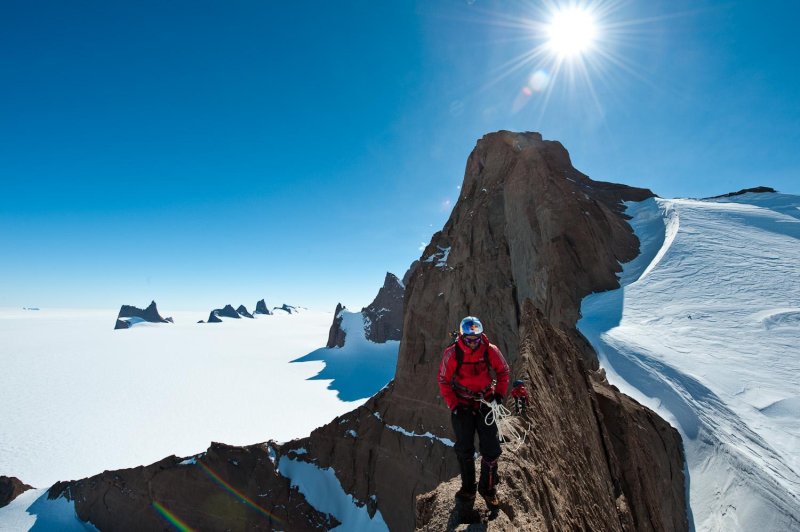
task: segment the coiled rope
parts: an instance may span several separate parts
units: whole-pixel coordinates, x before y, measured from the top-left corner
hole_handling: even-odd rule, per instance
[[[516,442],[512,452],[516,452],[523,444],[530,429],[530,422],[521,434],[518,429],[511,421],[514,416],[510,410],[500,403],[493,401],[487,401],[483,398],[480,398],[480,403],[490,408],[485,417],[485,422],[487,426],[493,424],[497,425],[499,441],[508,443]]]

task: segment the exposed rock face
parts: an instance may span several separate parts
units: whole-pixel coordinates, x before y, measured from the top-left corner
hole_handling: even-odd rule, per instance
[[[525,417],[515,420],[520,431],[532,425],[525,444],[513,453],[506,444],[500,463],[500,494],[504,502],[496,518],[492,519],[492,530],[539,530],[668,531],[688,529],[684,503],[681,445],[677,431],[646,408],[606,386],[594,383],[583,366],[579,348],[565,333],[553,328],[529,299],[525,304],[519,357],[516,366],[534,393]],[[461,485],[457,478],[417,498],[417,529],[434,531],[452,529],[448,522],[453,518],[453,495]],[[483,508],[472,520],[484,521],[490,518]]]
[[[250,313],[249,313],[247,309],[244,305],[240,305],[236,310],[237,314],[238,314],[243,317],[251,318],[251,319],[255,317]]]
[[[0,508],[1,508],[7,505],[21,494],[28,490],[33,489],[32,487],[24,483],[15,477],[0,476]]]
[[[368,340],[378,343],[384,343],[388,340],[400,340],[402,335],[403,309],[405,286],[394,274],[387,272],[384,283],[372,303],[361,310],[365,324],[365,335]],[[344,346],[346,333],[341,327],[343,319],[340,313],[346,308],[338,302],[334,315],[326,347],[331,348]]]
[[[62,495],[76,502],[76,511],[81,520],[90,520],[98,529],[137,532],[143,530],[164,530],[170,527],[161,507],[171,513],[193,530],[316,530],[333,528],[339,524],[335,519],[312,508],[295,488],[290,488],[290,481],[277,473],[267,444],[236,447],[213,443],[207,452],[197,458],[185,460],[172,456],[150,465],[104,473],[80,481],[56,483],[48,492],[48,498],[55,499]],[[223,483],[234,486],[238,494],[226,490]]]
[[[408,530],[415,524],[407,502],[457,472],[452,450],[435,440],[403,436],[387,427],[400,427],[409,432],[452,438],[449,415],[438,395],[435,377],[450,332],[465,314],[482,317],[486,331],[512,364],[513,378],[522,374],[519,343],[523,304],[527,299],[555,329],[563,329],[581,352],[586,348],[575,328],[581,298],[593,291],[616,288],[619,264],[636,256],[639,243],[622,216],[622,201],[644,199],[653,195],[650,191],[592,181],[572,167],[566,150],[557,142],[544,142],[539,135],[501,132],[485,136],[470,156],[460,198],[443,230],[435,235],[406,284],[403,331],[395,382],[361,408],[381,415],[383,430],[374,427],[377,418],[364,416],[353,421],[357,426],[331,424],[313,433],[305,445],[321,467],[334,467],[345,489],[363,502],[375,494],[381,513],[391,529]],[[595,430],[592,456],[602,456],[600,432],[591,410],[584,410],[585,431]],[[666,501],[650,500],[653,506],[665,505],[683,512],[683,499]],[[573,444],[551,432],[541,436],[554,438],[553,446],[565,448]],[[553,415],[566,415],[571,403],[557,402]],[[352,463],[375,462],[363,473],[353,471]],[[342,437],[347,429],[357,430],[357,440]],[[575,513],[587,511],[586,505],[576,503]],[[578,482],[571,473],[559,482]],[[682,478],[672,479],[683,490]],[[605,473],[604,482],[611,483],[610,473]],[[531,393],[547,394],[546,388]]]
[[[221,309],[215,309],[210,312],[209,317],[207,321],[209,323],[219,323],[224,321],[220,318],[225,317],[239,319],[241,318],[240,314],[232,307],[233,306],[229,304]]]
[[[738,191],[711,197],[706,199],[714,199],[719,198],[732,197],[749,193],[774,193],[778,191],[770,187],[762,186],[757,187],[742,189]]]
[[[140,320],[153,323],[173,323],[172,317],[164,318],[158,313],[156,302],[152,301],[150,305],[144,309],[128,305],[122,305],[115,325],[115,329],[123,329],[130,328],[134,321]]]
[[[507,449],[503,455],[504,491],[520,500],[507,504],[494,522],[500,529],[591,530],[687,530],[679,440],[677,434],[651,412],[594,380],[595,357],[575,328],[581,298],[593,291],[616,288],[619,263],[634,258],[639,245],[622,212],[621,201],[645,199],[651,191],[592,181],[572,167],[567,152],[559,143],[544,141],[538,133],[497,132],[482,138],[468,159],[462,194],[442,232],[435,234],[417,266],[407,276],[401,347],[394,381],[364,405],[285,447],[307,449],[302,458],[324,468],[333,468],[343,488],[372,512],[379,511],[391,530],[441,529],[435,518],[452,507],[452,498],[436,487],[457,475],[457,464],[447,438],[453,438],[448,413],[437,393],[436,372],[450,332],[464,315],[481,316],[487,335],[500,347],[512,367],[512,378],[524,378],[529,386],[532,429],[523,447],[513,456]],[[131,479],[126,486],[127,501],[120,498],[116,507],[117,522],[141,513],[141,505],[160,495],[153,484]],[[83,481],[86,492],[74,498],[80,516],[103,527],[94,515],[108,511],[85,501],[100,500],[98,484]],[[189,511],[200,511],[191,490],[198,478],[188,477],[185,485],[171,485],[171,504]],[[235,489],[245,489],[250,479],[236,477]],[[221,460],[240,451],[229,448],[219,451]],[[415,508],[416,496],[426,493]]]
[[[343,319],[341,312],[346,308],[340,303],[338,303],[335,310],[334,317],[331,327],[330,326],[328,341],[326,345],[327,348],[341,347],[344,345],[346,334],[344,330],[341,327]]]
[[[272,313],[267,307],[264,299],[259,300],[256,305],[255,314],[271,315]]]
[[[365,319],[365,332],[368,340],[378,343],[384,343],[388,340],[400,340],[402,335],[403,303],[405,290],[404,286],[394,274],[387,272],[384,283],[373,302],[361,311]]]

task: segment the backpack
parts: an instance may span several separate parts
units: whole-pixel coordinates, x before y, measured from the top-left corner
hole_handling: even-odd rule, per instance
[[[456,390],[466,394],[472,398],[475,398],[483,395],[494,387],[494,379],[483,391],[476,393],[459,384],[456,379],[464,362],[464,353],[457,341],[457,335],[455,341],[446,347],[454,346],[456,354],[456,368],[451,381],[451,386]],[[486,363],[487,371],[491,371],[491,364],[489,358],[489,353],[490,349],[488,345],[484,351],[483,363]],[[479,364],[479,362],[467,363],[470,364]]]

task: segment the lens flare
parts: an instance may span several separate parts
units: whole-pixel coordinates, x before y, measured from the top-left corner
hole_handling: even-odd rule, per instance
[[[176,529],[181,532],[194,532],[194,530],[166,508],[155,500],[152,505],[157,512],[162,517]]]
[[[224,480],[207,466],[201,462],[197,463],[211,478],[217,484],[234,497],[239,499],[251,508],[269,519],[280,525],[285,525],[284,521],[274,515],[257,504]]]
[[[543,92],[547,87],[550,81],[550,76],[545,70],[539,69],[532,74],[529,78],[527,87],[529,87],[531,91],[536,92]]]

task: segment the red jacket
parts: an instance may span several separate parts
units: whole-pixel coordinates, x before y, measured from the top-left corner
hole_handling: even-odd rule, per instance
[[[524,385],[518,385],[512,389],[511,396],[515,398],[519,397],[527,399],[528,397],[528,393]]]
[[[475,405],[475,395],[482,393],[486,397],[495,394],[505,396],[509,383],[509,367],[498,347],[489,343],[487,335],[482,335],[481,344],[474,351],[465,344],[460,337],[457,342],[463,353],[463,362],[455,381],[458,386],[454,387],[453,382],[457,366],[456,344],[450,345],[444,351],[438,377],[438,381],[442,397],[451,410],[460,405]],[[492,388],[493,377],[485,362],[485,353],[488,349],[488,360],[497,382]],[[468,392],[458,387],[467,388]]]

